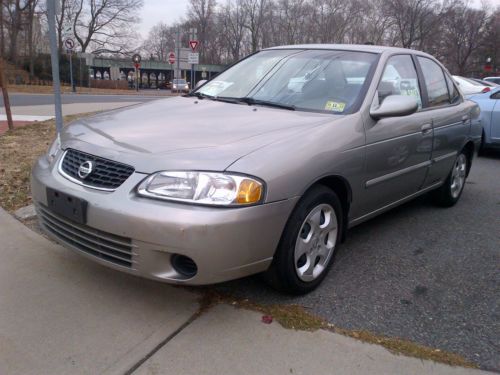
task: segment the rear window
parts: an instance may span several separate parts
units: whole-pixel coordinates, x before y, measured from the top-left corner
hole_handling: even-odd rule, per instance
[[[418,56],[418,60],[421,66],[428,95],[428,103],[429,107],[442,106],[450,103],[450,100],[448,92],[448,88],[443,71],[440,66],[430,59]]]

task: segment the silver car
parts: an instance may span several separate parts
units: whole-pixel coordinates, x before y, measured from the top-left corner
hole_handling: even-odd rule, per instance
[[[315,288],[324,278],[349,228],[427,192],[431,192],[438,205],[453,206],[459,199],[481,138],[478,106],[465,100],[445,68],[430,55],[412,50],[373,46],[339,45],[301,45],[270,48],[249,56],[186,96],[159,100],[82,119],[67,126],[45,155],[38,160],[32,172],[32,192],[41,224],[48,235],[85,256],[116,269],[157,280],[182,284],[209,284],[263,272],[271,285],[284,292],[305,293]]]

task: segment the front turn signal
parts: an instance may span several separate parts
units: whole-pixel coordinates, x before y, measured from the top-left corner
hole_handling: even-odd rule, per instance
[[[262,198],[263,190],[262,184],[257,181],[248,179],[244,179],[239,185],[236,201],[239,204],[251,204],[259,202]]]

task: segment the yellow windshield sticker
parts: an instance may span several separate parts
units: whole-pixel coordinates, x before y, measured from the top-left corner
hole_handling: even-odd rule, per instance
[[[343,112],[345,108],[346,103],[330,101],[327,101],[327,102],[324,109],[327,110],[335,112]]]

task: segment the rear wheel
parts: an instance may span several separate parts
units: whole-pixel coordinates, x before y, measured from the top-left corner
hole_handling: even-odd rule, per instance
[[[433,197],[436,204],[445,207],[450,207],[456,204],[462,194],[466,179],[469,163],[468,157],[464,150],[462,150],[457,157],[450,173],[443,185],[433,193]]]
[[[484,155],[485,147],[485,136],[484,131],[483,129],[482,134],[481,141],[478,152],[478,156],[480,156]]]
[[[331,190],[323,186],[316,186],[309,191],[300,201],[290,217],[286,226],[271,266],[265,275],[268,282],[275,288],[281,291],[293,294],[302,294],[310,292],[320,284],[326,275],[333,260],[333,256],[340,239],[342,224],[342,210],[340,202],[336,194]]]

